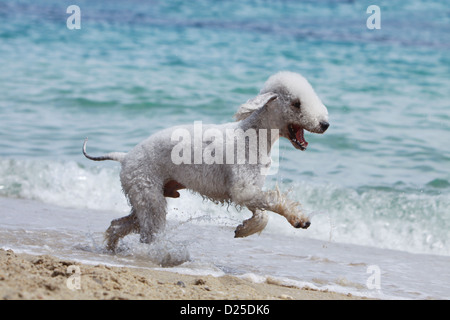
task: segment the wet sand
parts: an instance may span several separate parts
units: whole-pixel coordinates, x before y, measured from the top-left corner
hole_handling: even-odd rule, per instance
[[[51,300],[78,300],[121,299],[184,300],[299,300],[362,299],[355,296],[323,291],[287,286],[269,278],[263,283],[256,283],[246,279],[228,275],[219,277],[186,275],[167,271],[99,265],[89,265],[45,255],[16,254],[11,250],[0,249],[0,299]]]

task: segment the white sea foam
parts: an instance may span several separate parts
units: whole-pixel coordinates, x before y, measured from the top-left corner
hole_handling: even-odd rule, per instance
[[[296,183],[285,184],[278,182],[280,189],[289,190],[290,197],[302,203],[304,211],[312,217],[312,226],[306,230],[298,230],[293,228],[280,216],[270,212],[270,220],[265,232],[287,234],[293,236],[313,238],[330,242],[351,243],[418,253],[426,253],[450,255],[450,248],[448,241],[450,195],[446,194],[414,193],[392,189],[384,190],[369,188],[360,190],[328,184]],[[129,207],[121,189],[119,178],[119,167],[110,165],[103,168],[82,166],[74,162],[60,162],[41,160],[16,160],[0,159],[0,196],[31,199],[68,208],[89,209],[110,211],[112,216],[119,217],[129,213]],[[250,216],[248,210],[237,211],[234,206],[219,206],[204,200],[198,195],[182,190],[180,199],[168,199],[168,217],[173,220],[189,222],[200,225],[237,226],[244,219]],[[269,181],[267,188],[274,185]]]

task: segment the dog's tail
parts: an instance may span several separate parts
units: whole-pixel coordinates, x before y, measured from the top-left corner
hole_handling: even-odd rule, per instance
[[[96,157],[88,155],[86,152],[86,146],[88,139],[87,137],[84,142],[82,150],[85,157],[91,160],[96,161],[100,161],[111,160],[115,161],[122,162],[126,155],[126,153],[119,152],[115,152],[109,153],[105,155]]]

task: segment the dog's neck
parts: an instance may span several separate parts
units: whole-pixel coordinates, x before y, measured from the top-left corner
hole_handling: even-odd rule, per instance
[[[274,143],[279,139],[280,135],[280,129],[275,125],[274,121],[270,121],[271,117],[266,114],[269,112],[266,107],[260,109],[253,112],[250,116],[243,120],[239,121],[239,128],[245,131],[249,129],[255,130],[259,141],[262,132],[261,129],[265,129],[266,133],[265,137],[267,138],[268,154],[270,154],[270,151]]]

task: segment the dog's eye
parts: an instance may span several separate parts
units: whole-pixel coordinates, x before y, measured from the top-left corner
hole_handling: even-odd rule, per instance
[[[300,109],[301,105],[300,101],[299,100],[295,100],[297,101],[292,102],[292,106],[295,108],[296,108]]]

